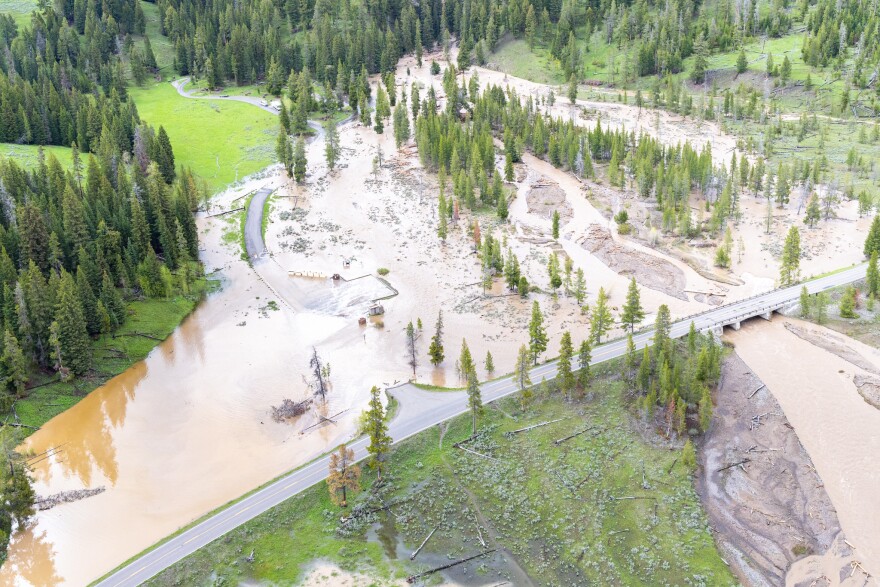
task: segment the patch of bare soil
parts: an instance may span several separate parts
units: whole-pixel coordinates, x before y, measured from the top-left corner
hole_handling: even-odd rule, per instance
[[[867,403],[880,410],[880,379],[868,376],[864,376],[859,374],[854,374],[853,381],[859,393]]]
[[[571,219],[573,215],[572,207],[566,200],[565,191],[559,187],[559,184],[543,176],[533,184],[527,195],[528,213],[535,214],[542,218],[551,218],[554,211],[558,211],[562,221],[566,221]]]
[[[784,324],[785,328],[802,339],[837,356],[867,372],[880,376],[880,371],[873,363],[858,352],[846,344],[844,340],[835,336],[807,330],[786,321]]]
[[[700,450],[701,465],[696,484],[720,549],[743,584],[757,586],[786,584],[786,574],[793,562],[807,555],[827,552],[841,531],[836,512],[810,459],[775,398],[735,352],[724,362],[712,425]],[[817,575],[807,579],[808,586]]]
[[[598,225],[592,224],[579,244],[586,250],[593,254],[610,268],[621,275],[633,276],[640,285],[656,290],[673,297],[687,301],[688,297],[684,290],[686,286],[686,278],[684,272],[672,263],[661,258],[628,248],[614,241],[610,232]]]

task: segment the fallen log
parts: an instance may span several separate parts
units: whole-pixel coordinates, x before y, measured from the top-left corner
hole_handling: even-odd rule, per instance
[[[464,563],[484,556],[491,553],[495,552],[495,549],[490,549],[478,554],[454,562],[449,564],[445,565],[417,574],[408,577],[407,582],[411,584],[415,583],[419,579],[430,575],[440,571],[445,570]]]
[[[412,561],[414,560],[429,540],[439,527],[439,525],[433,529],[423,541],[417,549],[410,555],[409,559]]]
[[[763,384],[760,386],[751,393],[747,398],[747,399],[751,399],[751,397],[752,397],[762,389],[766,386]]]
[[[210,218],[217,217],[244,210],[246,208],[242,207],[232,209],[228,211],[222,212],[207,216],[207,218]]]
[[[511,435],[531,430],[540,427],[561,421],[567,418],[562,418],[544,422],[540,423],[523,428],[516,430],[508,432],[507,435]]]
[[[344,523],[362,516],[370,515],[381,511],[390,510],[390,508],[410,500],[409,496],[392,503],[384,505],[383,507],[375,508],[371,510],[363,511],[355,511],[349,516],[343,516],[340,520]]]
[[[571,439],[583,434],[595,428],[594,426],[590,426],[581,431],[560,439],[554,441],[554,445],[558,446],[559,445],[564,442]]]
[[[499,463],[499,460],[493,457],[480,453],[459,445],[456,445],[456,447],[464,451],[480,457],[494,461]]]
[[[621,496],[619,497],[615,496],[611,496],[611,499],[619,501],[622,500],[636,500],[643,499],[652,500],[656,500],[656,498],[651,496]]]
[[[741,465],[751,462],[750,458],[741,460],[741,461],[727,465],[717,470],[716,472],[721,472],[728,469]]]
[[[164,339],[151,335],[143,333],[137,332],[130,333],[114,334],[112,338],[120,337],[133,336],[137,336],[157,341],[162,342]]]

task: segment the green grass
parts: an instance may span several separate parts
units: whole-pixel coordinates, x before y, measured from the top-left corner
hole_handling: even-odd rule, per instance
[[[3,0],[0,3],[0,13],[5,14],[11,14],[20,29],[25,26],[30,24],[30,16],[33,11],[37,9],[37,0]]]
[[[270,194],[265,200],[263,206],[261,221],[261,233],[265,241],[265,237],[270,215],[273,205],[273,198],[274,194]]]
[[[470,417],[463,416],[450,421],[444,431],[436,426],[398,445],[392,452],[382,488],[362,492],[352,501],[369,510],[383,502],[396,504],[393,518],[372,514],[340,528],[340,509],[331,503],[323,482],[265,513],[163,572],[150,585],[205,584],[209,582],[295,584],[311,561],[324,558],[348,570],[370,573],[375,579],[391,580],[434,565],[430,562],[412,564],[388,556],[397,540],[413,550],[435,525],[441,526],[420,556],[426,561],[453,560],[481,551],[475,521],[482,516],[481,533],[490,545],[504,547],[539,584],[686,584],[735,585],[714,544],[689,475],[677,460],[678,451],[655,447],[642,440],[624,403],[622,386],[605,372],[595,382],[596,400],[566,403],[553,393],[522,414],[515,398],[500,401],[497,409],[488,406],[480,424],[483,433],[467,447],[498,460],[482,459],[451,447],[470,435]],[[505,564],[492,558],[475,564],[487,580]],[[507,432],[558,417],[565,420],[508,438]],[[591,431],[557,446],[552,441],[589,427]],[[365,490],[375,475],[365,470],[361,483]],[[621,496],[653,497],[657,499],[616,500]],[[253,550],[254,563],[244,560]]]
[[[137,105],[141,118],[155,127],[164,126],[173,146],[176,163],[191,168],[215,190],[219,190],[232,183],[271,164],[275,159],[274,146],[277,130],[277,117],[249,104],[231,101],[187,99],[179,95],[169,82],[151,83],[141,88],[131,88],[129,92]]]
[[[32,169],[38,164],[38,154],[39,146],[33,145],[21,145],[6,143],[0,143],[0,158],[8,157],[14,160],[18,164],[27,169]],[[50,153],[55,156],[64,168],[70,168],[72,164],[72,152],[70,148],[57,146],[45,146],[43,148],[47,159]]]
[[[132,364],[145,358],[159,341],[132,334],[139,333],[160,339],[166,338],[195,307],[201,295],[209,285],[207,281],[201,280],[195,284],[192,295],[178,296],[168,299],[149,299],[131,302],[128,306],[129,315],[124,324],[113,334],[102,336],[91,343],[94,360],[93,373],[68,383],[56,382],[32,389],[25,398],[16,401],[16,410],[23,424],[37,427],[75,404],[91,391],[104,383],[110,378],[128,369]],[[55,375],[39,374],[31,380],[31,385],[36,386],[55,380]]]
[[[556,85],[566,82],[557,61],[542,47],[538,45],[531,51],[526,41],[522,39],[510,39],[500,43],[495,52],[489,56],[488,61],[493,67],[514,76],[540,83]]]
[[[141,0],[140,3],[145,17],[146,25],[146,34],[150,39],[151,46],[153,51],[163,79],[170,79],[174,74],[173,69],[174,53],[175,53],[173,45],[168,38],[160,34],[159,20],[160,18],[158,5],[152,2],[148,2]],[[143,41],[141,37],[136,45],[143,50]]]

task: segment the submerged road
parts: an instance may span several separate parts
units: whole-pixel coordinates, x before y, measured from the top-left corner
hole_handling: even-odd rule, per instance
[[[145,581],[204,546],[287,499],[324,480],[327,476],[329,457],[324,456],[284,476],[182,532],[159,546],[128,563],[96,584],[102,587],[136,586]],[[797,302],[803,284],[813,294],[863,279],[866,273],[866,263],[806,283],[772,291],[679,320],[672,325],[671,336],[677,338],[686,335],[692,321],[698,330],[708,330],[761,314],[785,304]],[[390,433],[395,443],[467,411],[467,398],[463,392],[427,393],[410,385],[405,385],[392,392],[401,402],[400,412],[390,426]],[[519,388],[510,376],[481,385],[481,391],[484,402],[490,402],[517,392]],[[598,364],[626,354],[626,339],[618,339],[594,348],[591,364]],[[533,368],[529,375],[534,384],[555,377],[557,369],[555,360]],[[366,457],[367,438],[360,438],[348,444],[359,460]],[[650,344],[654,330],[648,329],[633,336],[638,349]]]

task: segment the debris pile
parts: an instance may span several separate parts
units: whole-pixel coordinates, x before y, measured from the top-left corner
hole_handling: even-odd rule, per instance
[[[290,399],[283,399],[283,400],[280,406],[272,406],[272,417],[275,422],[282,422],[287,419],[301,415],[305,413],[311,403],[311,398],[309,398],[300,402],[295,402]]]
[[[36,511],[43,511],[65,503],[69,503],[81,500],[104,492],[106,488],[103,486],[92,489],[88,489],[64,491],[42,498],[35,499],[34,507]]]

